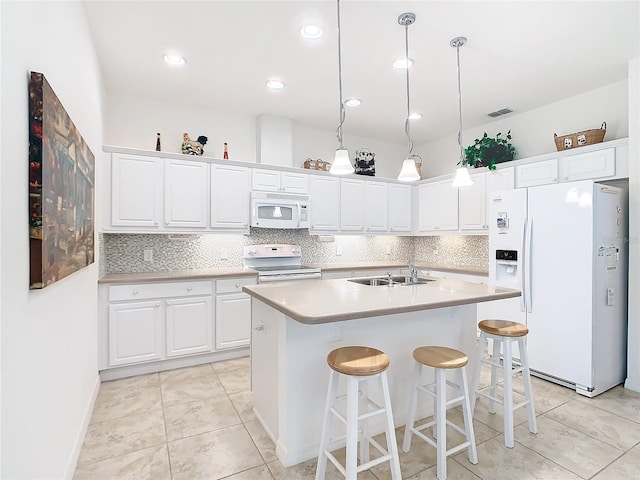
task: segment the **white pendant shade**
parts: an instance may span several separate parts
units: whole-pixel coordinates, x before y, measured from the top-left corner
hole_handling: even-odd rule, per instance
[[[336,175],[343,175],[350,174],[354,173],[354,169],[350,161],[349,157],[348,150],[344,149],[337,149],[335,154],[334,161],[330,169],[330,173]]]
[[[400,174],[397,178],[399,181],[406,182],[410,182],[422,179],[417,170],[415,162],[412,158],[406,158],[403,162]]]
[[[469,186],[473,184],[473,182],[469,174],[469,171],[467,167],[461,167],[456,170],[456,174],[452,186],[457,187]]]

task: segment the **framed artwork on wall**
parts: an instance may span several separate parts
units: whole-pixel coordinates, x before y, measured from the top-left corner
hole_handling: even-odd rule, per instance
[[[29,197],[30,289],[41,289],[93,263],[94,259],[94,224],[95,215],[94,182],[95,158],[48,82],[42,73],[31,72],[29,83]]]

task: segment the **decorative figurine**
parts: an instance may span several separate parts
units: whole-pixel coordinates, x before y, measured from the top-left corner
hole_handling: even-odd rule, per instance
[[[227,159],[229,158],[228,153],[228,146],[226,142],[225,141],[224,146],[223,159]]]
[[[161,142],[160,135],[161,135],[158,131],[157,135],[156,144],[156,151],[161,151]]]
[[[203,146],[207,143],[208,139],[206,136],[199,136],[196,141],[191,140],[187,132],[183,134],[182,153],[184,154],[193,155],[197,155],[201,156],[204,152]]]

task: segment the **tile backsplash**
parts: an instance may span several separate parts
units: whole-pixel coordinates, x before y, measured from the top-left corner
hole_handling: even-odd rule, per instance
[[[100,234],[102,240],[99,251],[104,273],[131,273],[223,267],[242,267],[243,246],[254,244],[283,243],[299,244],[302,248],[303,256],[302,260],[305,264],[363,262],[406,262],[410,260],[456,266],[488,267],[488,240],[486,236],[409,237],[393,236],[333,236],[333,241],[321,242],[321,237],[310,235],[306,231],[261,229],[252,229],[250,235],[214,234],[165,235],[161,234]],[[144,261],[144,250],[152,250],[153,261]]]

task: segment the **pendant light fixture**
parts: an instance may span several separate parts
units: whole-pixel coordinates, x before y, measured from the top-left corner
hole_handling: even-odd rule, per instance
[[[400,181],[407,182],[418,181],[421,177],[417,170],[415,160],[422,158],[412,154],[413,148],[413,143],[411,139],[410,126],[410,100],[409,77],[409,65],[408,42],[408,26],[414,23],[416,18],[415,14],[410,12],[401,14],[398,18],[398,23],[405,28],[405,49],[406,71],[407,110],[407,114],[405,120],[405,131],[408,143],[408,153],[406,158],[403,162],[399,176],[396,178]]]
[[[460,58],[459,51],[461,46],[465,45],[467,39],[464,37],[456,37],[450,41],[450,46],[456,48],[457,56],[457,69],[458,91],[459,121],[458,141],[460,152],[460,159],[459,163],[460,167],[456,169],[456,173],[452,186],[457,187],[468,186],[474,184],[470,177],[468,167],[463,164],[464,158],[464,150],[462,142],[462,114],[460,68]]]
[[[338,59],[339,81],[339,94],[340,98],[339,117],[339,124],[337,130],[337,138],[339,143],[339,147],[336,151],[333,164],[331,166],[330,173],[336,175],[344,175],[354,173],[354,169],[349,159],[348,149],[347,151],[343,145],[343,125],[345,118],[345,107],[343,102],[342,85],[341,43],[340,9],[340,0],[337,0],[337,21],[338,43]]]

